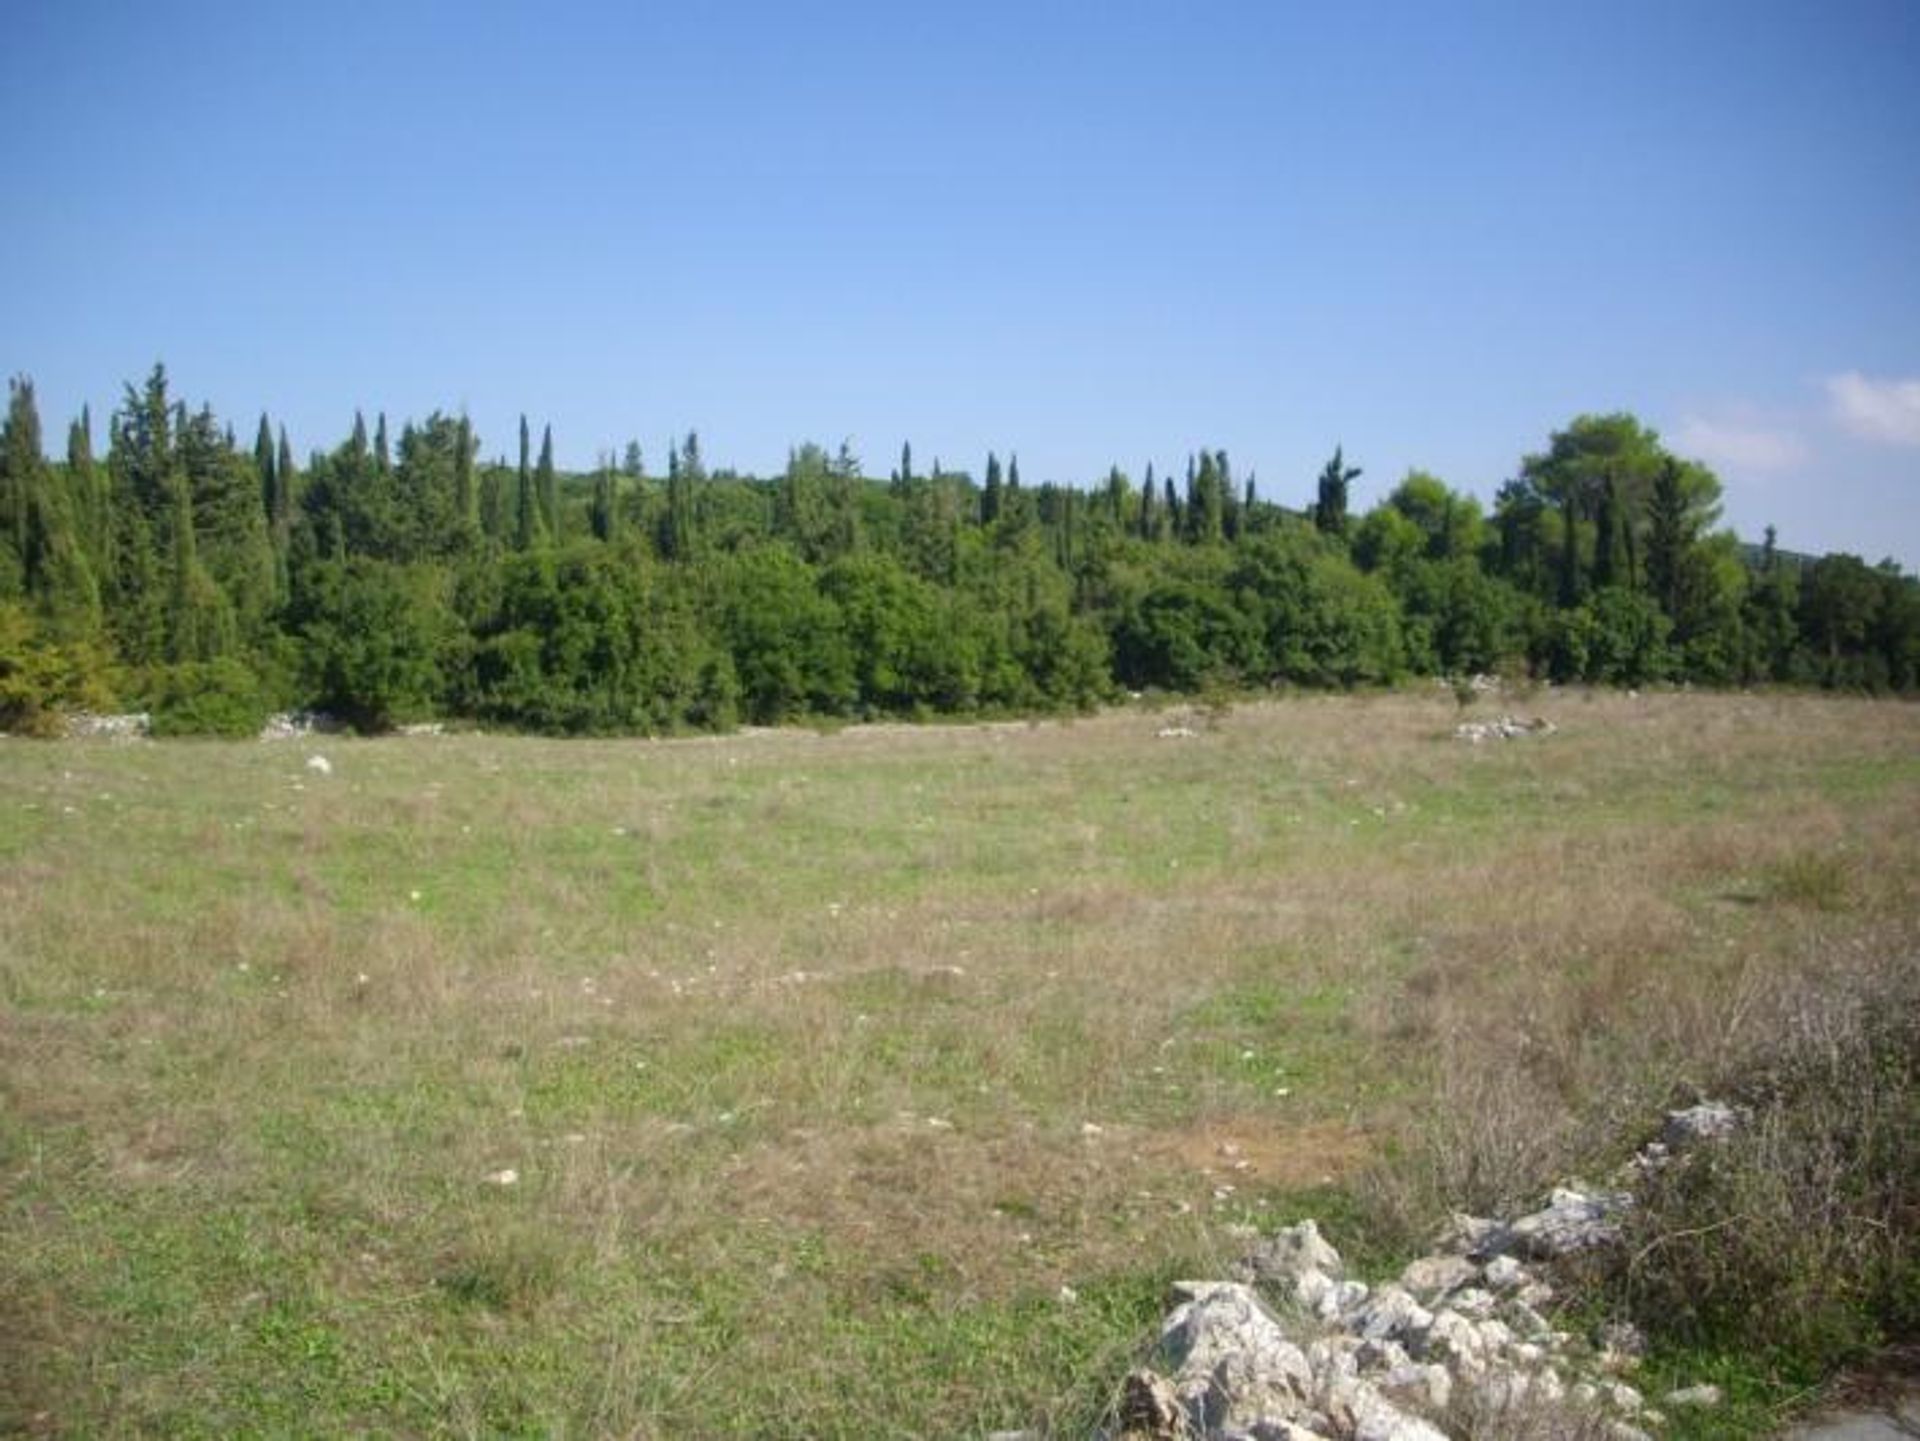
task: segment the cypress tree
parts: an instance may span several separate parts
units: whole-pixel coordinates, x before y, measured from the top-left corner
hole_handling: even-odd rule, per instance
[[[456,450],[454,460],[454,500],[457,522],[464,535],[471,537],[478,531],[480,524],[479,501],[474,472],[476,446],[469,416],[462,412],[456,427]]]
[[[1176,539],[1184,534],[1185,519],[1180,499],[1175,489],[1172,477],[1168,476],[1163,480],[1162,493],[1164,516],[1162,522],[1163,534]]]
[[[67,453],[68,485],[78,538],[97,581],[104,578],[111,559],[111,499],[105,472],[95,461],[92,449],[90,409],[84,404],[80,416],[69,428]]]
[[[1156,538],[1159,521],[1156,511],[1156,483],[1153,463],[1149,462],[1146,467],[1138,515],[1138,533],[1141,539],[1150,541]]]
[[[981,502],[981,519],[983,524],[991,526],[1001,515],[1003,499],[1003,484],[1000,463],[994,452],[989,452],[986,465],[985,480]]]
[[[1593,582],[1596,589],[1623,584],[1626,580],[1621,541],[1621,522],[1618,489],[1615,476],[1610,471],[1602,482],[1596,509],[1596,530],[1593,572]]]
[[[550,424],[543,427],[543,436],[536,472],[536,480],[541,518],[548,536],[557,541],[560,537],[560,517],[556,474],[554,465],[551,429]]]
[[[275,467],[276,483],[274,510],[268,519],[276,547],[285,552],[291,531],[298,485],[298,476],[286,431],[283,424],[278,430]]]
[[[270,526],[279,509],[278,496],[277,455],[268,417],[263,411],[260,418],[254,449],[254,461],[260,489],[260,501],[263,514]]]
[[[179,464],[191,506],[198,558],[206,574],[218,585],[251,639],[275,603],[275,562],[254,459],[231,444],[229,430],[218,423],[210,408],[203,405],[178,432],[176,440]],[[384,512],[366,518],[365,527],[369,543],[379,543]]]
[[[516,547],[523,551],[535,548],[544,537],[539,506],[531,470],[530,433],[526,417],[522,413],[519,428],[519,454],[516,493]]]
[[[591,522],[593,534],[602,542],[611,543],[615,538],[617,522],[618,480],[610,452],[602,456],[596,480]]]
[[[1344,534],[1347,523],[1350,483],[1363,473],[1360,468],[1345,466],[1342,447],[1336,445],[1336,451],[1319,476],[1314,517],[1316,528],[1327,534]]]
[[[1648,540],[1646,560],[1646,576],[1649,590],[1668,617],[1678,623],[1681,618],[1685,555],[1692,541],[1678,462],[1670,457],[1665,460],[1655,478],[1648,504]]]
[[[11,381],[7,417],[0,431],[0,493],[5,493],[6,545],[0,552],[0,596],[24,594],[52,631],[64,635],[92,635],[100,617],[98,588],[80,540],[66,476],[56,477],[44,455],[41,426],[31,380],[23,376]]]
[[[1562,608],[1571,609],[1579,605],[1583,595],[1582,577],[1579,563],[1578,522],[1574,497],[1569,493],[1560,508],[1562,526],[1558,602]]]

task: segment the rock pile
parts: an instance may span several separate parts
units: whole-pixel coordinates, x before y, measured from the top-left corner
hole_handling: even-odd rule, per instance
[[[1662,1419],[1619,1374],[1636,1366],[1642,1340],[1631,1325],[1614,1324],[1580,1337],[1553,1324],[1554,1291],[1542,1263],[1618,1241],[1621,1216],[1633,1204],[1631,1191],[1562,1186],[1532,1213],[1505,1220],[1457,1216],[1437,1251],[1409,1263],[1394,1281],[1371,1285],[1347,1275],[1342,1258],[1310,1219],[1265,1238],[1230,1269],[1231,1280],[1178,1282],[1151,1365],[1129,1375],[1119,1404],[1118,1441],[1444,1441],[1463,1417],[1508,1417],[1524,1423],[1525,1434],[1606,1437],[1635,1441]],[[1660,1169],[1691,1145],[1725,1136],[1740,1123],[1731,1107],[1711,1102],[1669,1114],[1660,1139],[1647,1145],[1622,1174],[1627,1178]],[[1670,1398],[1673,1405],[1713,1405],[1712,1388],[1694,1388]]]
[[[81,711],[65,716],[65,730],[68,738],[125,741],[148,738],[151,729],[150,716],[146,713],[112,714],[99,714]]]
[[[338,734],[348,729],[343,721],[327,713],[315,711],[278,712],[268,717],[257,737],[263,741],[296,739],[316,734]]]
[[[1465,722],[1456,727],[1455,738],[1477,745],[1490,740],[1515,740],[1551,734],[1557,729],[1551,722],[1540,716],[1524,720],[1508,714],[1493,720],[1476,722]]]

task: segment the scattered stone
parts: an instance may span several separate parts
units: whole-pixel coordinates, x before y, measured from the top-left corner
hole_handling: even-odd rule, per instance
[[[1417,1297],[1429,1298],[1466,1286],[1479,1277],[1479,1269],[1463,1256],[1444,1254],[1420,1258],[1408,1264],[1401,1273],[1400,1285]]]
[[[1496,1257],[1487,1264],[1482,1273],[1482,1278],[1486,1286],[1496,1291],[1510,1290],[1523,1284],[1527,1279],[1527,1272],[1513,1256],[1502,1255]]]
[[[345,723],[335,716],[319,711],[279,712],[269,716],[258,735],[261,741],[272,741],[296,739],[315,734],[339,734],[347,729]]]
[[[1315,1221],[1310,1219],[1278,1231],[1257,1246],[1231,1268],[1236,1280],[1290,1290],[1307,1272],[1318,1272],[1324,1277],[1337,1279],[1344,1274],[1343,1262],[1337,1251],[1322,1236]]]
[[[1157,738],[1166,739],[1182,739],[1195,737],[1197,733],[1190,727],[1182,725],[1163,727],[1157,731]]]
[[[321,775],[331,775],[333,768],[331,762],[323,755],[316,754],[308,757],[305,764],[308,771]]]
[[[1741,1120],[1733,1107],[1721,1102],[1708,1100],[1684,1109],[1668,1112],[1659,1142],[1670,1150],[1679,1151],[1703,1141],[1725,1139],[1738,1129]]]
[[[1670,1407],[1710,1409],[1721,1404],[1723,1394],[1719,1386],[1712,1384],[1698,1384],[1669,1392],[1663,1398],[1663,1404]]]
[[[1630,1196],[1617,1192],[1586,1193],[1568,1186],[1553,1189],[1547,1207],[1512,1222],[1498,1239],[1497,1250],[1512,1252],[1531,1260],[1548,1260],[1612,1243],[1619,1238],[1618,1216],[1630,1203]]]
[[[1477,745],[1489,741],[1505,741],[1552,734],[1557,728],[1542,716],[1523,720],[1508,714],[1490,721],[1465,722],[1456,727],[1455,738]]]
[[[71,739],[89,739],[122,742],[149,738],[151,731],[151,719],[149,713],[101,714],[82,711],[68,714],[65,718],[65,735]]]
[[[1126,1379],[1115,1441],[1442,1441],[1462,1394],[1470,1398],[1469,1411],[1529,1427],[1525,1435],[1604,1434],[1617,1441],[1643,1441],[1665,1418],[1617,1375],[1636,1366],[1646,1340],[1635,1327],[1618,1321],[1598,1328],[1590,1345],[1551,1325],[1541,1312],[1555,1292],[1525,1265],[1617,1243],[1632,1193],[1570,1185],[1554,1189],[1543,1207],[1511,1220],[1456,1215],[1439,1249],[1406,1265],[1397,1281],[1373,1287],[1347,1275],[1341,1256],[1310,1220],[1261,1238],[1230,1268],[1231,1282],[1178,1282],[1156,1354],[1168,1377],[1142,1369]],[[1641,1157],[1662,1157],[1728,1134],[1739,1124],[1738,1112],[1717,1102],[1670,1113],[1660,1140],[1649,1143]],[[1670,1407],[1708,1407],[1720,1401],[1717,1388],[1698,1385],[1665,1397]],[[1266,1308],[1260,1291],[1284,1303],[1279,1314]]]
[[[519,1173],[514,1168],[505,1168],[489,1173],[484,1179],[490,1184],[503,1187],[509,1187],[518,1183]]]

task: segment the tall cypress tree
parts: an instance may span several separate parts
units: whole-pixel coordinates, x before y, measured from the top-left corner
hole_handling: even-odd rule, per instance
[[[166,646],[166,544],[175,520],[170,474],[173,466],[172,413],[164,367],[156,363],[142,387],[125,386],[122,404],[110,423],[109,482],[112,496],[110,536],[111,560],[103,572],[109,582],[106,598],[108,615],[122,657],[137,664],[162,659]]]
[[[1649,591],[1668,617],[1677,623],[1682,619],[1685,560],[1692,538],[1678,463],[1669,456],[1662,464],[1649,495],[1646,575]]]
[[[22,375],[11,382],[6,421],[0,431],[0,493],[5,499],[6,554],[0,556],[1,585],[27,596],[48,626],[60,634],[85,635],[93,633],[99,622],[99,593],[80,540],[65,476],[56,477],[44,454],[40,422],[32,382]]]
[[[522,413],[519,428],[519,453],[516,494],[516,547],[523,551],[535,548],[544,537],[539,504],[535,490],[531,467],[530,432],[526,418]]]
[[[111,561],[111,497],[105,470],[96,463],[92,450],[90,408],[84,405],[81,414],[69,428],[67,449],[68,487],[77,534],[84,553],[97,581],[103,581]]]
[[[561,535],[560,511],[554,462],[551,428],[550,424],[543,427],[543,435],[536,471],[536,483],[542,522],[549,537],[557,541]]]
[[[454,479],[454,500],[457,522],[465,537],[474,537],[480,529],[479,497],[475,481],[475,441],[469,417],[463,412],[457,421]]]
[[[602,456],[596,479],[591,521],[593,534],[603,542],[612,543],[617,535],[618,478],[610,452]]]
[[[1350,483],[1364,472],[1359,468],[1345,466],[1342,447],[1336,445],[1336,450],[1319,476],[1314,517],[1316,528],[1326,534],[1344,534],[1348,516]]]
[[[1003,505],[1003,483],[1000,462],[994,452],[989,452],[986,464],[985,479],[981,502],[981,519],[983,524],[991,525],[1000,517]]]
[[[254,448],[254,461],[260,489],[260,501],[263,514],[270,526],[279,509],[278,497],[277,454],[268,417],[264,411],[260,418]]]
[[[1593,574],[1593,585],[1599,589],[1628,583],[1622,544],[1622,522],[1617,480],[1610,471],[1601,484],[1596,507],[1595,522],[1596,529]]]

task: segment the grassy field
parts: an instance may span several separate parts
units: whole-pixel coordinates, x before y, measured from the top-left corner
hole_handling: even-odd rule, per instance
[[[1343,1249],[1386,1256],[1450,1203],[1490,1206],[1632,1148],[1660,1106],[1714,1081],[1768,986],[1855,957],[1913,953],[1920,924],[1920,707],[1810,698],[1549,694],[1529,703],[1558,733],[1479,748],[1454,741],[1455,699],[1443,693],[1247,704],[1220,716],[1133,710],[1070,723],[767,733],[671,742],[558,742],[485,736],[235,744],[0,743],[0,1430],[55,1434],[953,1435],[1092,1417],[1157,1317],[1165,1281],[1237,1251],[1233,1227],[1319,1214]]]

